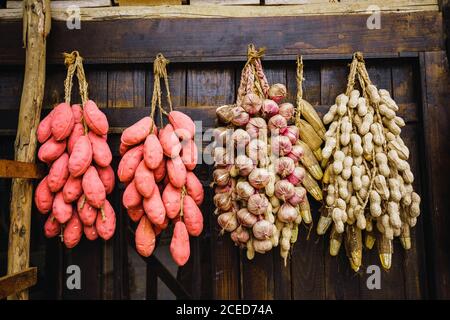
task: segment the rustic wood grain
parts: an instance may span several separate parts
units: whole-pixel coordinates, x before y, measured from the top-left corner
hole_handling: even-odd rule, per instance
[[[234,79],[234,71],[232,68],[225,66],[220,67],[216,64],[195,65],[190,66],[187,71],[186,96],[186,103],[193,110],[202,110],[193,120],[201,120],[214,121],[215,117],[215,113],[211,113],[207,116],[199,106],[207,104],[212,105],[219,106],[226,103],[231,103],[234,99],[235,86]],[[215,209],[211,198],[205,200],[207,208],[203,211],[206,215],[204,220],[209,219],[209,230],[203,231],[210,234],[210,247],[212,266],[212,279],[213,297],[216,299],[239,299],[239,259],[238,250],[231,241],[228,235],[220,235],[220,228],[213,213]],[[207,124],[203,121],[203,129],[214,126],[213,122]],[[209,176],[208,181],[209,183],[212,175],[212,169],[208,167]]]
[[[416,227],[411,229],[411,240],[412,244],[410,250],[403,250],[403,265],[405,284],[405,295],[407,299],[415,299],[426,298],[428,295],[426,268],[425,264],[426,254],[424,234],[424,219],[425,213],[418,220]],[[397,103],[402,103],[415,101],[419,101],[420,97],[420,85],[417,61],[411,60],[408,60],[392,65],[392,95]],[[425,171],[424,162],[424,147],[420,135],[421,125],[408,125],[401,131],[406,144],[410,150],[410,161],[411,169],[415,177],[414,188],[419,195],[423,195],[424,193],[422,177]],[[420,112],[418,106],[416,113]]]
[[[0,178],[16,178],[35,179],[44,177],[44,170],[43,166],[40,166],[34,163],[30,163],[8,160],[0,159]]]
[[[448,230],[450,221],[447,213],[450,207],[450,198],[447,191],[450,174],[450,159],[448,155],[450,144],[448,137],[450,133],[450,114],[448,108],[450,75],[449,77],[448,61],[444,51],[428,52],[420,55],[420,62],[422,86],[423,107],[422,111],[424,132],[424,140],[426,159],[426,173],[425,177],[427,194],[423,195],[428,199],[428,206],[421,205],[428,212],[427,223],[431,232],[427,246],[430,250],[431,267],[430,276],[431,285],[436,298],[443,299],[450,298],[450,255],[447,245],[450,241]]]
[[[0,102],[1,100],[0,109],[18,109],[20,105],[20,96],[22,88],[23,80],[23,71],[21,68],[13,67],[5,68],[0,72]]]
[[[316,202],[309,196],[313,219],[312,229],[309,231],[309,226],[303,225],[299,225],[299,234],[297,243],[294,246],[291,255],[292,299],[325,299],[325,279],[326,279],[324,263],[325,263],[324,257],[325,245],[327,236],[318,236],[315,230],[318,220],[320,214],[318,210],[321,205]]]
[[[37,267],[31,267],[19,272],[12,274],[7,275],[3,277],[0,277],[0,299],[4,299],[8,296],[12,295],[27,289],[36,284],[37,280]]]
[[[151,62],[159,51],[174,62],[187,61],[195,62],[211,60],[225,61],[246,59],[246,47],[249,42],[268,47],[266,59],[276,56],[293,60],[300,51],[303,55],[320,54],[349,54],[362,49],[367,54],[381,52],[398,56],[400,52],[418,52],[428,50],[439,50],[444,48],[441,13],[435,12],[419,12],[417,13],[383,13],[383,28],[379,30],[369,30],[366,26],[367,15],[342,15],[287,17],[281,19],[274,17],[255,18],[173,19],[139,19],[108,21],[100,23],[83,20],[83,27],[75,32],[67,29],[66,21],[55,21],[49,43],[49,63],[60,63],[61,59],[60,52],[83,48],[82,54],[87,63]],[[4,32],[4,38],[0,45],[0,58],[3,63],[23,63],[20,34],[21,24],[17,21],[0,20],[0,27]],[[230,30],[222,37],[217,37],[215,31],[219,32],[223,30]],[[423,30],[434,30],[427,37],[423,37]],[[387,38],[385,30],[396,30]],[[97,34],[96,41],[92,41],[91,34]],[[364,48],[361,47],[360,39],[364,39]],[[302,35],[299,41],[299,29]],[[270,33],[270,42],[266,37]]]
[[[220,7],[216,5],[192,6],[182,6],[178,5],[164,6],[117,7],[111,7],[94,10],[89,8],[80,10],[83,21],[102,21],[120,18],[122,19],[151,18],[157,17],[162,18],[218,18],[241,17],[265,17],[269,16],[278,17],[308,15],[357,14],[366,14],[368,5],[365,1],[350,1],[350,3],[342,3],[334,1],[334,4],[329,1],[323,0],[314,0],[295,5],[285,6],[256,6],[240,5]],[[438,11],[439,8],[436,0],[398,0],[394,2],[388,2],[381,0],[371,0],[370,4],[378,6],[381,12],[385,13],[390,12]],[[3,13],[0,13],[0,17],[7,19],[20,19],[22,13],[18,10],[10,9]],[[52,18],[56,20],[65,20],[64,10],[55,9]],[[223,2],[249,1],[251,0],[223,0]],[[183,0],[184,5],[189,0]],[[211,0],[216,3],[221,0]],[[322,5],[325,1],[328,5]],[[142,1],[152,1],[150,0],[139,0]]]
[[[28,18],[24,22],[25,27],[23,40],[26,47],[26,59],[24,81],[19,114],[19,120],[15,144],[15,160],[30,163],[35,161],[37,142],[36,131],[42,106],[45,85],[46,37],[50,30],[50,15],[49,0],[26,0],[24,8]],[[29,262],[31,213],[33,189],[32,180],[20,179],[12,179],[10,211],[10,221],[8,251],[8,274],[13,274],[28,268]],[[11,295],[7,299],[28,299],[28,291],[24,290]]]
[[[144,67],[128,68],[118,67],[120,68],[115,68],[108,71],[108,108],[120,108],[145,107],[145,71]]]
[[[104,278],[108,277],[108,273],[104,273],[103,264],[103,253],[102,249],[103,245],[103,240],[90,241],[83,236],[79,243],[72,249],[63,248],[63,260],[61,265],[62,281],[63,288],[62,295],[62,299],[67,300],[78,300],[82,299],[93,300],[98,300],[103,298],[103,288]],[[66,283],[67,278],[70,274],[66,273],[67,267],[71,265],[75,265],[79,266],[81,273],[81,290],[68,290]]]

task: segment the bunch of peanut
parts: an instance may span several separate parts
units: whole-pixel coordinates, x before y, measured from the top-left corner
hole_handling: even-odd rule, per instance
[[[420,212],[420,196],[412,190],[414,178],[408,162],[409,150],[400,136],[401,128],[405,126],[404,120],[395,114],[399,108],[386,89],[378,89],[370,81],[362,57],[356,54],[351,66],[349,83],[353,83],[351,77],[358,77],[362,94],[351,85],[347,89],[347,93],[336,96],[336,102],[323,117],[323,122],[329,126],[325,136],[325,145],[322,151],[322,165],[326,168],[323,181],[326,194],[325,206],[317,227],[318,234],[324,234],[332,223],[332,229],[330,245],[330,253],[336,256],[343,239],[353,269],[357,271],[361,265],[362,253],[362,230],[366,231],[366,248],[371,249],[377,238],[381,262],[384,268],[389,269],[391,264],[392,250],[392,239],[399,236],[404,249],[411,248],[410,227],[415,226]]]

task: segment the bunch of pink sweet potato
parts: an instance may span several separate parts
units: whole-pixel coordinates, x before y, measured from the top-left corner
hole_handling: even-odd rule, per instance
[[[107,135],[109,127],[107,119],[105,115],[91,99],[82,106],[75,104],[71,106],[66,103],[59,103],[40,123],[37,130],[37,138],[41,145],[38,152],[38,158],[49,166],[49,173],[38,185],[35,192],[35,204],[40,213],[49,215],[44,227],[45,235],[50,238],[61,234],[66,247],[71,248],[77,245],[83,234],[90,240],[94,240],[100,237],[108,241],[113,235],[115,230],[116,220],[114,209],[105,196],[113,191],[115,180],[114,172],[110,164],[112,160],[112,154],[107,141]]]
[[[122,200],[131,220],[138,223],[135,235],[135,242],[138,253],[146,257],[150,256],[155,249],[156,237],[173,222],[174,228],[170,248],[171,256],[180,267],[188,261],[190,254],[189,236],[199,236],[203,228],[203,217],[199,207],[204,199],[204,191],[201,183],[192,171],[197,163],[197,147],[194,141],[195,125],[190,117],[179,111],[171,111],[168,116],[169,122],[165,127],[158,130],[151,117],[145,117],[126,129],[121,136],[120,152],[122,157],[117,171],[119,180],[127,185]]]

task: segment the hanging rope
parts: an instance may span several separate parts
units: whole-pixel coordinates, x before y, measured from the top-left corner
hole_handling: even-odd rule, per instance
[[[173,111],[173,107],[170,90],[167,71],[167,66],[170,61],[163,56],[160,52],[156,57],[154,61],[153,68],[154,79],[153,92],[151,106],[151,111],[150,115],[153,120],[154,118],[154,114],[157,106],[159,110],[160,121],[160,125],[163,126],[163,122],[162,120],[163,114],[167,116],[169,115],[164,109],[162,105],[162,98],[161,79],[163,79],[166,90],[167,95],[167,99],[169,106],[169,112]],[[151,131],[153,130],[153,121]]]
[[[297,66],[296,73],[297,95],[296,100],[297,108],[295,114],[295,123],[297,127],[300,127],[300,119],[301,115],[303,112],[303,106],[302,102],[303,98],[303,91],[302,86],[304,78],[303,77],[303,63],[302,56],[297,56]]]
[[[79,85],[79,92],[81,97],[82,103],[82,108],[88,100],[88,85],[85,74],[83,64],[83,59],[78,51],[74,51],[70,53],[63,53],[64,59],[64,63],[67,68],[67,74],[66,78],[64,82],[65,96],[65,102],[70,105],[71,103],[71,94],[73,86],[73,77],[76,70],[76,73]],[[84,133],[87,134],[88,130],[87,125],[83,117],[82,121],[84,129]]]
[[[356,77],[358,65],[359,61],[363,61],[361,52],[357,52],[353,54],[353,59],[350,66],[350,71],[348,77],[347,87],[346,90],[346,95],[349,96],[351,91],[355,88],[354,87],[356,81]]]
[[[76,57],[75,50],[74,52],[70,53],[63,53],[64,59],[64,64],[66,65],[67,69],[67,74],[66,78],[64,82],[64,90],[65,102],[70,105],[71,99],[71,93],[73,85],[73,76],[75,72],[76,68],[76,63],[75,65]]]

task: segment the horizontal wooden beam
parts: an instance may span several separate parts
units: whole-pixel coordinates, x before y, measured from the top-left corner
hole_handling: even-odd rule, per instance
[[[33,163],[29,163],[17,161],[0,159],[0,178],[17,178],[38,179],[44,177],[44,171],[43,167],[37,164]]]
[[[199,5],[181,5],[147,6],[91,8],[81,8],[81,17],[83,21],[96,21],[126,19],[155,18],[224,18],[247,17],[282,17],[291,16],[322,15],[351,14],[371,13],[369,6],[377,7],[381,13],[398,12],[438,11],[439,9],[437,0],[404,0],[388,1],[382,0],[358,1],[330,3],[329,0],[324,0],[329,3],[323,3],[325,1],[307,1],[306,3],[286,6],[234,5],[230,5],[224,6],[211,4]],[[21,19],[21,10],[17,9],[0,10],[0,19]],[[52,12],[52,18],[58,20],[66,22],[67,14],[64,9],[57,9]]]
[[[51,1],[51,9],[53,10],[62,9],[66,10],[70,6],[76,6],[80,8],[95,7],[104,7],[111,6],[111,0],[82,0],[60,1]],[[23,1],[11,1],[7,0],[7,9],[22,9]]]
[[[385,57],[444,49],[444,39],[441,13],[436,11],[408,13],[385,13],[381,15],[381,29],[367,29],[368,14],[312,16],[287,16],[282,19],[277,17],[217,18],[194,19],[190,18],[151,18],[104,20],[82,20],[80,30],[71,30],[67,28],[66,21],[54,21],[48,41],[47,63],[62,64],[61,52],[79,50],[87,63],[99,64],[104,63],[151,63],[158,52],[162,52],[173,62],[229,61],[246,59],[246,50],[249,43],[266,48],[265,60],[293,59],[298,54],[303,54],[306,58],[327,56],[348,58],[354,51],[363,51],[367,57],[376,56]],[[3,37],[0,43],[0,64],[22,64],[24,57],[21,34],[22,24],[19,20],[0,20],[0,28]],[[92,34],[96,34],[96,41],[92,41]]]
[[[37,283],[37,267],[31,267],[23,271],[5,276],[0,278],[0,299],[3,299],[10,295],[20,291],[24,290],[33,286]]]

